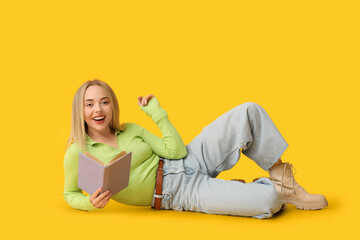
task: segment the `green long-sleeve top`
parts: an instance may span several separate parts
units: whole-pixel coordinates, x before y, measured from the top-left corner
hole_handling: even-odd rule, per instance
[[[179,134],[168,118],[167,112],[160,107],[158,100],[155,97],[150,100],[146,106],[139,106],[148,116],[150,116],[160,129],[163,136],[163,138],[156,136],[144,128],[134,123],[124,123],[125,129],[122,131],[116,130],[116,134],[118,145],[118,149],[103,143],[96,142],[86,135],[87,141],[87,151],[102,161],[106,164],[110,162],[116,155],[123,151],[132,152],[132,159],[131,163],[129,185],[123,190],[111,197],[114,201],[130,205],[136,205],[147,206],[151,205],[152,198],[156,180],[156,171],[158,166],[159,156],[168,159],[177,159],[184,158],[187,154],[186,148]],[[76,209],[91,211],[98,209],[91,204],[90,199],[91,195],[85,196],[77,186],[78,174],[79,151],[83,153],[80,149],[77,144],[72,144],[67,150],[65,154],[64,160],[65,182],[63,194],[66,202],[72,207]]]

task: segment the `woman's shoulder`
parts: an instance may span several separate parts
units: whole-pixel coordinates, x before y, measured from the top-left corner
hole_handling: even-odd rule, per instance
[[[138,129],[142,130],[140,129],[144,128],[139,125],[135,123],[129,122],[125,123],[124,124],[125,130],[123,131],[131,130],[129,131],[134,130],[140,130]]]
[[[77,158],[78,157],[80,152],[83,152],[79,149],[81,148],[75,143],[72,143],[68,148],[65,153],[65,155],[64,160],[67,161],[73,160]]]

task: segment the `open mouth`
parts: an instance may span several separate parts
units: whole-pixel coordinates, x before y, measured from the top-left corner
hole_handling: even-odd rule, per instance
[[[92,119],[97,123],[101,123],[104,122],[104,121],[106,117],[107,116],[102,116],[104,117],[97,117]]]

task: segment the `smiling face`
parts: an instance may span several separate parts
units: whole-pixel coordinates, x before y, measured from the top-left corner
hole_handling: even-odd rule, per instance
[[[107,132],[109,129],[109,124],[112,119],[112,105],[109,96],[105,90],[101,86],[94,85],[87,88],[84,95],[84,119],[87,124],[88,128],[88,133],[101,132]]]

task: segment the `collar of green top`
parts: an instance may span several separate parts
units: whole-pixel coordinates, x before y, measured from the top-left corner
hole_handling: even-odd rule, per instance
[[[87,145],[93,145],[98,143],[100,142],[96,142],[86,134],[86,137]],[[116,134],[116,138],[121,132],[120,130],[115,130]]]

